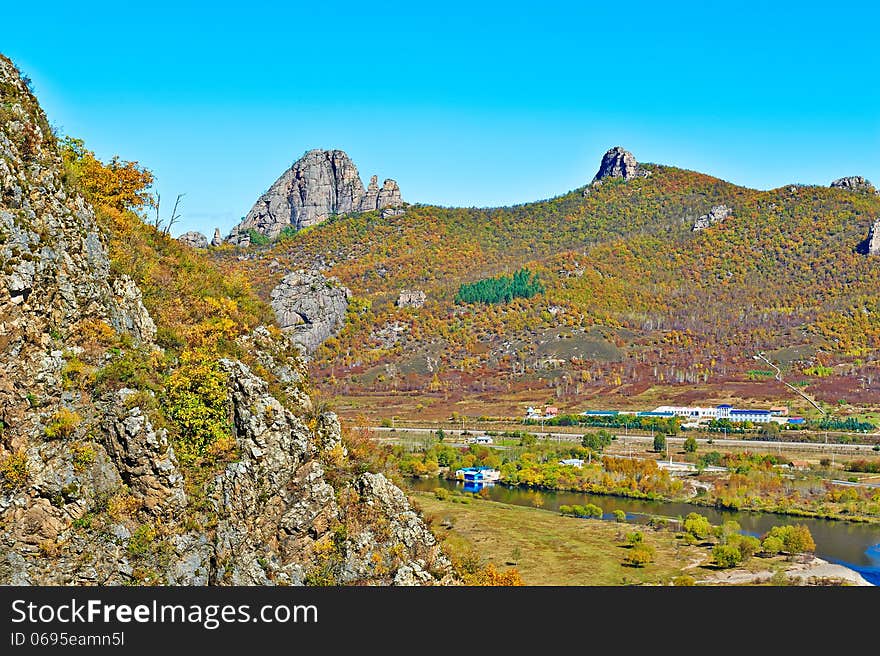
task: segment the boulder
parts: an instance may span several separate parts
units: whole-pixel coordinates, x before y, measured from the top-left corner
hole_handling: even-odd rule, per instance
[[[410,290],[405,289],[400,291],[398,298],[396,302],[397,307],[409,307],[418,308],[423,306],[426,300],[426,296],[424,292],[418,289]]]
[[[179,236],[177,240],[193,248],[204,249],[208,247],[208,241],[206,236],[200,232],[196,231],[189,231]]]
[[[323,341],[339,332],[344,323],[350,291],[334,278],[328,278],[316,271],[299,270],[288,274],[271,293],[271,305],[275,313],[278,325],[307,356],[312,355]]]

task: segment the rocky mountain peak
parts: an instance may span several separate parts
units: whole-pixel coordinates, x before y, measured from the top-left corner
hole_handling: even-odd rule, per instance
[[[297,230],[320,223],[332,216],[402,206],[402,201],[399,186],[393,179],[386,179],[380,189],[377,176],[372,176],[369,185],[365,190],[356,166],[344,151],[315,149],[307,152],[288,169],[257,201],[242,222],[232,230],[228,238],[231,243],[245,245],[250,242],[249,232],[253,230],[271,239],[275,238],[286,228]]]
[[[592,184],[599,182],[605,178],[622,178],[626,181],[639,177],[647,177],[651,173],[640,168],[638,163],[632,153],[619,146],[610,149],[604,154],[598,171],[593,179]]]
[[[873,194],[880,193],[880,191],[876,190],[872,183],[862,176],[847,176],[835,180],[830,183],[830,188],[839,188],[859,193]]]

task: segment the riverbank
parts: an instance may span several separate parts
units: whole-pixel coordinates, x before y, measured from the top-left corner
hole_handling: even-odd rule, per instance
[[[564,517],[553,511],[469,497],[438,499],[433,493],[413,491],[412,496],[432,524],[434,532],[454,557],[477,558],[484,564],[491,563],[500,569],[515,567],[527,585],[604,586],[633,585],[669,585],[689,579],[699,585],[872,585],[855,571],[820,558],[807,556],[804,561],[792,562],[784,557],[753,558],[737,569],[720,570],[711,563],[711,547],[685,544],[674,531],[642,525]],[[630,550],[626,543],[626,535],[639,530],[654,551],[654,561],[643,567],[634,567],[625,563]]]
[[[864,586],[875,586],[871,582],[867,581],[859,572],[839,564],[833,563],[818,557],[812,557],[809,561],[801,563],[795,563],[785,569],[786,576],[791,580],[797,579],[800,585],[835,584],[839,581],[841,585]],[[726,585],[744,585],[760,583],[771,580],[774,572],[769,570],[752,572],[741,570],[721,571],[697,583],[702,583]]]

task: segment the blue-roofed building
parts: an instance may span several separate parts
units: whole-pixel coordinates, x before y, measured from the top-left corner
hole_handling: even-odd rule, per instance
[[[455,474],[455,478],[466,483],[479,484],[493,483],[500,480],[500,471],[489,467],[468,467],[456,470]]]
[[[803,417],[799,417],[795,416],[793,417],[789,417],[788,419],[788,423],[794,425],[803,425],[807,422],[806,421]]]
[[[636,413],[636,416],[641,417],[667,418],[671,418],[676,416],[675,412],[667,411],[644,411]]]
[[[580,413],[581,416],[596,417],[601,417],[605,416],[609,417],[613,417],[618,415],[620,411],[604,410],[588,410]]]

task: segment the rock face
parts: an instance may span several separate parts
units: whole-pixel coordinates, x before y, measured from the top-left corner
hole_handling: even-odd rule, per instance
[[[305,355],[312,355],[324,340],[338,333],[344,323],[350,291],[339,283],[335,278],[326,278],[320,272],[300,270],[288,274],[271,293],[271,304],[280,327],[303,351]]]
[[[376,175],[372,177],[368,186],[364,188],[357,169],[346,153],[340,150],[311,150],[291,166],[257,201],[242,222],[232,230],[227,240],[232,243],[242,245],[249,243],[248,231],[253,230],[271,239],[277,237],[283,229],[290,227],[296,230],[323,222],[331,216],[402,206],[400,190],[395,180],[386,179],[380,189]]]
[[[859,193],[872,194],[879,193],[869,180],[861,176],[850,176],[840,178],[831,182],[830,185],[831,188],[840,188]]]
[[[640,168],[634,156],[628,151],[619,146],[616,146],[608,150],[604,155],[600,164],[600,168],[594,177],[591,184],[595,184],[606,178],[622,178],[626,181],[639,177],[647,177],[651,173]]]
[[[727,205],[721,204],[711,208],[708,213],[698,217],[693,226],[692,230],[697,231],[705,229],[728,218],[732,214],[732,210]]]
[[[401,290],[398,298],[396,304],[399,307],[411,307],[418,308],[423,306],[426,300],[426,296],[424,292],[420,290]]]
[[[0,259],[5,264],[0,270],[0,420],[6,425],[6,435],[28,432],[34,419],[29,398],[42,398],[54,395],[65,361],[63,353],[72,343],[64,338],[78,335],[84,326],[106,325],[119,332],[129,333],[136,341],[151,341],[156,329],[141,302],[140,291],[128,277],[112,277],[104,238],[97,225],[92,208],[81,197],[64,187],[61,159],[45,116],[11,62],[0,54]]]
[[[873,223],[869,231],[867,242],[867,251],[869,255],[880,256],[880,217],[873,222]]]
[[[0,55],[0,251],[5,261],[0,277],[0,585],[261,584],[430,584],[454,582],[450,563],[403,493],[380,474],[362,474],[349,458],[335,413],[318,413],[311,427],[302,417],[315,412],[305,388],[306,366],[290,341],[263,326],[236,342],[272,380],[273,386],[237,359],[215,360],[217,394],[228,432],[211,445],[225,453],[204,470],[181,464],[165,407],[150,384],[137,389],[68,384],[86,366],[96,371],[129,356],[143,368],[162,351],[152,343],[156,330],[133,280],[111,276],[104,240],[87,202],[64,185],[59,153],[38,104],[10,61]],[[303,322],[319,323],[309,303],[334,303],[347,292],[325,280],[331,290],[305,299],[301,308]],[[300,284],[318,283],[307,277]]]
[[[204,249],[208,247],[208,241],[205,235],[197,231],[190,231],[180,235],[177,240],[193,248]]]
[[[216,247],[222,245],[223,239],[219,228],[215,228],[214,234],[211,242],[211,246]]]

